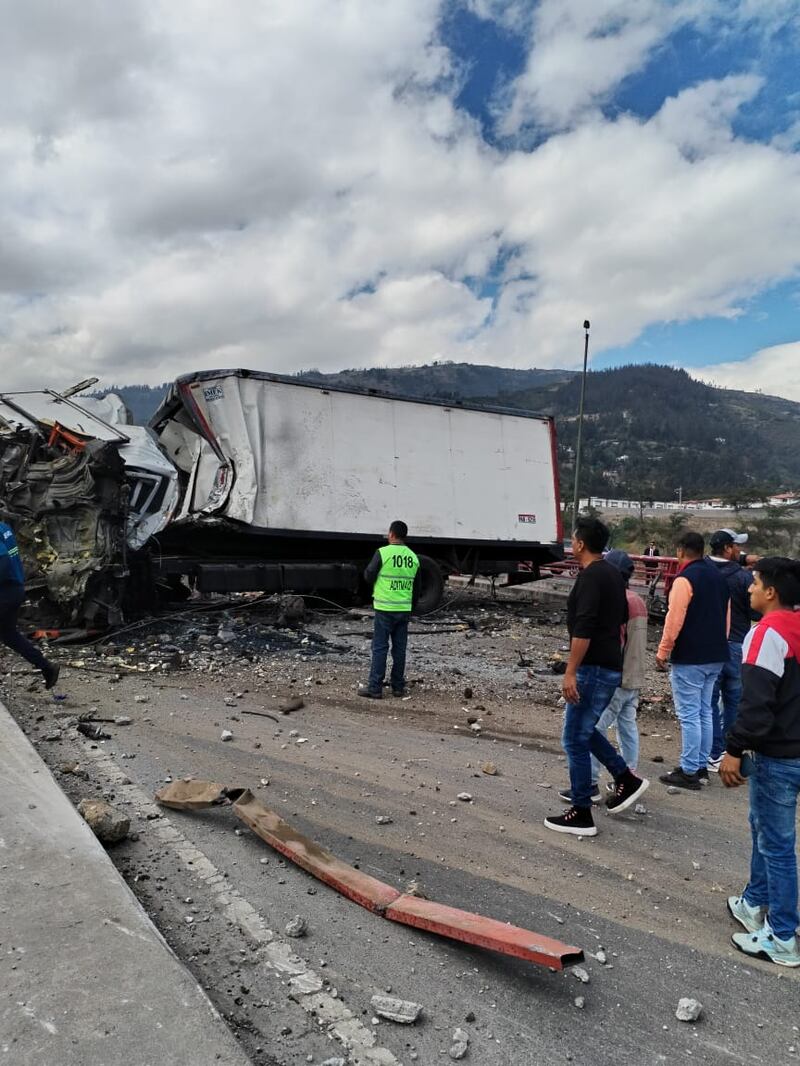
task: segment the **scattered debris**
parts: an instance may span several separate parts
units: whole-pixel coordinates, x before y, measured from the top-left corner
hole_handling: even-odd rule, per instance
[[[661,755],[654,755],[651,760],[654,763],[663,763],[665,758]]]
[[[604,950],[601,948],[596,952],[594,957],[597,961],[603,965],[606,965],[607,961],[607,956]]]
[[[703,1012],[703,1005],[697,1000],[693,998],[680,998],[675,1014],[677,1019],[683,1022],[693,1022],[699,1020]]]
[[[132,724],[133,720],[131,717],[125,715],[121,715],[114,718],[113,723],[118,726],[127,726]]]
[[[143,694],[138,694],[134,696],[134,702],[140,704],[144,704],[148,703],[150,699],[149,695]]]
[[[286,715],[299,710],[303,709],[305,705],[304,700],[300,697],[294,697],[280,704],[278,708],[279,713]]]
[[[574,998],[574,1006],[579,1009],[584,1009],[585,1005],[585,997],[579,995]]]
[[[457,794],[457,799],[463,802],[472,802],[473,797],[470,793],[466,792],[461,792]]]
[[[376,824],[381,825],[388,825],[393,823],[393,819],[391,817],[383,815],[378,815],[375,819]]]
[[[572,970],[572,975],[582,983],[588,984],[590,980],[589,973],[584,968],[575,966]]]
[[[393,997],[381,995],[373,995],[370,1002],[373,1010],[377,1015],[400,1024],[414,1024],[422,1014],[423,1009],[422,1005],[411,1001],[405,1001]]]
[[[643,803],[637,803],[634,808],[634,813],[640,815],[645,815],[648,813],[647,808]]]
[[[307,933],[307,922],[302,916],[296,916],[288,922],[285,927],[285,932],[287,936],[294,938],[303,938]]]
[[[85,798],[79,802],[77,809],[97,837],[102,843],[109,844],[117,843],[125,839],[130,829],[130,819],[122,813],[116,810],[104,801]]]
[[[452,1045],[449,1051],[449,1058],[456,1060],[463,1059],[467,1054],[469,1046],[469,1036],[467,1032],[460,1028],[458,1028],[453,1032]]]
[[[220,740],[224,742],[231,741],[233,737],[233,732],[225,728],[221,733]]]
[[[487,775],[494,776],[498,774],[497,768],[494,763],[489,762],[484,764],[482,768],[482,772]]]
[[[245,710],[241,710],[243,715],[262,717],[270,719],[278,723],[279,719],[274,715],[268,712],[263,711]]]
[[[94,740],[110,739],[111,735],[103,730],[100,725],[88,722],[80,721],[77,724],[77,730],[88,738]]]
[[[463,696],[465,700],[471,700],[473,696],[473,689],[468,686],[464,688]]]

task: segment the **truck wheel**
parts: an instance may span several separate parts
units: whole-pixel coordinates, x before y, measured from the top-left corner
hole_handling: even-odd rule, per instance
[[[418,557],[420,565],[420,581],[421,587],[419,599],[415,611],[420,615],[429,613],[439,606],[442,600],[444,588],[444,579],[439,566],[432,558],[420,554]]]

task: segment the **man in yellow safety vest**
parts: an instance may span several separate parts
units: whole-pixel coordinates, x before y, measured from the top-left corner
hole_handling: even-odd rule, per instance
[[[408,534],[407,523],[397,520],[392,522],[387,536],[388,544],[377,550],[365,571],[365,579],[373,588],[374,625],[371,668],[368,683],[359,688],[359,696],[380,700],[382,696],[390,639],[392,648],[392,667],[390,680],[393,697],[402,697],[405,693],[405,665],[409,620],[419,592],[419,558],[404,544]]]

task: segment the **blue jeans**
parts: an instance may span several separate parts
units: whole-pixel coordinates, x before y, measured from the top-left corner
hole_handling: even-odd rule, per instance
[[[607,707],[598,720],[596,727],[598,731],[605,736],[610,725],[615,728],[621,755],[629,769],[634,770],[638,766],[639,748],[639,738],[636,717],[639,699],[639,690],[618,687]],[[600,774],[600,763],[593,755],[591,759],[593,784],[597,782]]]
[[[713,738],[711,752],[711,759],[718,759],[725,750],[725,736],[735,721],[742,692],[741,672],[743,651],[743,644],[729,641],[728,645],[730,658],[723,666],[713,690],[712,701],[713,725]]]
[[[750,878],[743,896],[752,907],[768,907],[768,919],[773,932],[783,941],[794,936],[799,923],[797,864],[795,848],[797,798],[800,791],[800,759],[778,759],[757,754],[754,758],[754,768],[749,778],[750,818],[752,837],[752,850]]]
[[[597,666],[581,666],[577,672],[577,683],[580,699],[578,704],[566,703],[562,740],[562,744],[568,759],[573,806],[591,808],[592,777],[591,772],[591,755],[595,756],[609,771],[615,779],[623,774],[627,768],[625,761],[596,727],[598,721],[610,702],[621,680],[621,672],[607,669]]]
[[[402,690],[405,685],[405,670],[407,643],[410,612],[391,612],[375,610],[374,615],[374,623],[371,666],[368,684],[369,690],[374,693],[382,693],[390,641],[391,639],[392,655],[391,686],[394,691]]]
[[[685,773],[692,774],[707,767],[712,745],[713,727],[711,701],[715,682],[724,664],[719,662],[710,664],[673,664],[671,668],[671,685],[676,712],[681,725],[682,745],[680,764]]]

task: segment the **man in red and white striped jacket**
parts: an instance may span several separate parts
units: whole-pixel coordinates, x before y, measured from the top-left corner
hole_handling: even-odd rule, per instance
[[[800,947],[795,931],[800,923],[796,850],[796,813],[800,782],[800,613],[794,609],[800,602],[800,563],[786,558],[766,557],[756,561],[750,593],[750,606],[764,616],[744,638],[742,675],[743,693],[735,722],[728,733],[719,776],[728,788],[744,784],[746,769],[750,779],[750,820],[753,842],[750,877],[742,896],[727,899],[730,915],[748,931],[732,936],[734,945],[748,955],[764,957],[780,965],[800,968]],[[743,767],[743,755],[752,751],[751,767]]]

